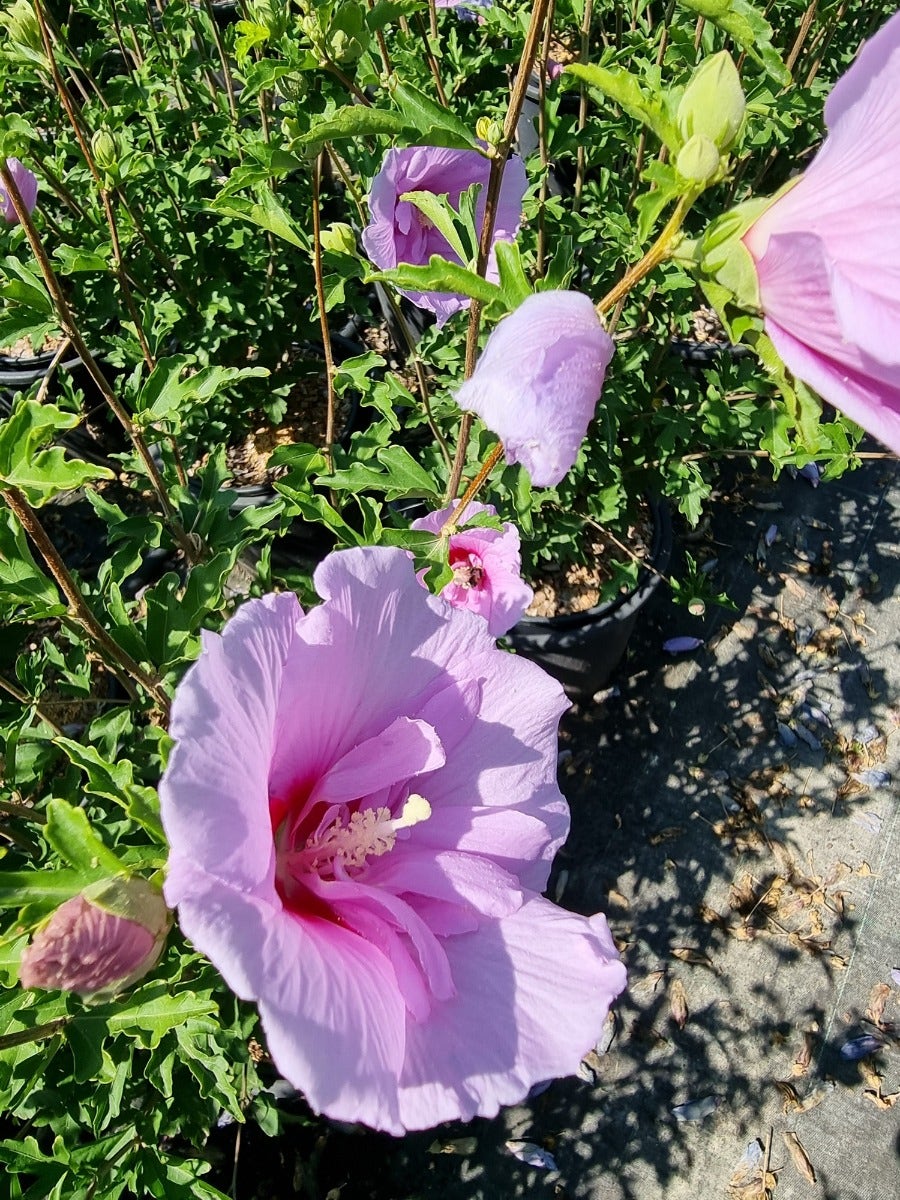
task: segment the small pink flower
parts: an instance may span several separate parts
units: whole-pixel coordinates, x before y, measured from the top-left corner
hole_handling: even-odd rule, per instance
[[[743,241],[755,263],[766,331],[788,368],[830,402],[896,452],[900,452],[900,12],[864,45],[854,64],[835,85],[824,108],[828,137],[800,180],[771,204],[744,235]]]
[[[461,260],[445,238],[412,203],[399,198],[409,191],[424,191],[447,196],[451,205],[457,207],[461,193],[476,182],[482,185],[476,207],[476,228],[480,231],[483,222],[490,161],[476,151],[420,146],[387,150],[380,170],[373,182],[369,199],[371,221],[362,234],[363,245],[370,260],[380,269],[391,269],[402,263],[424,266],[433,254],[458,264]],[[522,201],[528,184],[522,159],[511,155],[505,167],[498,204],[492,242],[514,240],[522,217]],[[413,304],[435,313],[439,325],[471,303],[468,297],[454,293],[403,292]],[[487,278],[496,282],[498,275],[493,250],[488,261]]]
[[[546,76],[549,81],[554,82],[559,78],[565,69],[565,64],[548,56],[546,64]]]
[[[455,577],[440,593],[441,597],[455,607],[475,612],[487,621],[489,634],[494,637],[502,636],[518,621],[533,598],[533,590],[522,580],[519,535],[515,526],[506,522],[502,531],[489,528],[464,528],[449,537],[449,563]],[[442,511],[432,513],[413,522],[411,528],[438,533],[457,505],[453,504]],[[470,520],[479,513],[497,514],[492,506],[470,501],[464,513],[464,520]]]
[[[22,956],[18,977],[23,987],[68,990],[87,996],[114,993],[123,990],[144,976],[157,963],[170,925],[168,909],[159,890],[144,880],[134,877],[106,881],[91,886],[63,903],[38,931]]]
[[[171,849],[165,893],[187,937],[212,960],[241,999],[257,1001],[269,1050],[279,1069],[317,1111],[398,1134],[452,1119],[495,1115],[500,1105],[521,1101],[536,1082],[572,1072],[600,1034],[610,1004],[626,979],[604,918],[571,915],[541,897],[553,856],[568,832],[568,811],[556,781],[557,725],[566,704],[560,686],[532,664],[497,649],[483,620],[445,604],[420,586],[404,550],[367,547],[332,553],[316,570],[315,585],[324,602],[304,615],[292,593],[246,602],[219,635],[205,635],[202,655],[181,681],[172,707],[173,752],[160,787],[161,813]]]
[[[29,214],[33,211],[37,200],[38,182],[36,176],[29,170],[15,157],[6,158],[6,165],[20,193]],[[18,222],[18,216],[10,198],[6,193],[0,180],[0,210],[6,222],[13,225]]]
[[[604,329],[588,296],[573,291],[545,291],[529,297],[493,330],[471,378],[462,384],[455,397],[460,407],[474,411],[501,440],[508,463],[522,463],[535,486],[556,486],[573,465],[600,397],[606,370],[614,352],[614,343]]]

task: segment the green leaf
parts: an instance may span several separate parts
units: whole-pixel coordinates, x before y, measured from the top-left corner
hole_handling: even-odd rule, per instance
[[[36,904],[45,908],[48,901],[53,908],[77,894],[85,884],[84,872],[66,869],[58,870],[48,870],[0,872],[0,907],[19,908],[27,904]]]
[[[403,116],[411,127],[419,132],[422,142],[427,145],[478,150],[483,154],[483,148],[472,130],[450,110],[444,108],[421,91],[413,86],[399,81],[395,75],[388,81],[388,91]]]
[[[323,486],[354,492],[372,489],[382,492],[388,501],[411,496],[435,498],[438,493],[436,482],[412,457],[403,447],[395,445],[380,448],[376,453],[376,460],[382,469],[358,461],[352,462],[348,468],[335,471],[332,475],[320,475],[318,481]]]
[[[55,247],[54,255],[60,263],[59,272],[67,275],[82,272],[100,271],[104,272],[110,267],[107,257],[96,252],[79,247],[74,247],[64,244]]]
[[[302,133],[297,132],[287,147],[291,150],[303,152],[311,157],[318,153],[325,143],[350,138],[354,139],[374,135],[397,135],[410,131],[410,125],[406,117],[398,113],[360,105],[350,105],[338,109],[330,118],[317,122],[312,130]],[[293,124],[286,122],[289,134]]]
[[[737,43],[775,80],[782,86],[788,86],[793,78],[772,43],[773,28],[764,15],[747,0],[678,0],[682,5],[708,20],[732,36]]]
[[[120,998],[114,1005],[104,1006],[102,1017],[106,1020],[111,1033],[137,1030],[149,1034],[149,1045],[152,1049],[166,1033],[191,1019],[208,1016],[217,1012],[216,1002],[210,997],[189,991],[171,994],[167,983],[153,982],[138,989],[124,999]]]
[[[449,202],[449,194],[443,194],[439,196],[432,192],[415,190],[401,194],[399,199],[413,204],[438,231],[445,239],[463,264],[471,258],[463,245],[461,237],[453,220],[454,212]]]
[[[55,585],[40,569],[32,556],[26,535],[15,516],[7,509],[0,512],[0,599],[7,607],[5,614],[7,620],[12,619],[14,609],[19,605],[23,606],[26,615],[35,620],[60,615],[66,611],[66,606],[61,601]]]
[[[647,126],[675,155],[681,147],[682,139],[677,127],[668,114],[661,100],[646,92],[637,76],[620,67],[605,68],[595,64],[569,63],[565,69],[565,74],[573,76],[619,105],[627,114]]]
[[[502,301],[501,288],[458,264],[451,263],[437,255],[432,255],[427,266],[418,266],[402,264],[393,269],[366,273],[365,282],[382,281],[392,283],[401,290],[461,293],[484,303]]]
[[[54,406],[20,399],[7,419],[0,424],[0,488],[6,486],[20,490],[32,506],[40,506],[62,492],[77,489],[92,480],[113,478],[113,473],[105,468],[67,457],[61,448],[42,449],[57,433],[72,428],[81,422],[76,414],[62,412]]]
[[[525,273],[517,243],[501,240],[496,242],[494,247],[499,276],[499,285],[507,311],[512,311],[533,293],[532,287]]]
[[[74,807],[65,799],[54,798],[49,801],[46,808],[47,820],[43,831],[49,843],[70,866],[87,873],[115,876],[124,872],[125,868],[116,855],[109,850],[92,828],[84,811]]]
[[[306,252],[311,253],[311,244],[305,232],[296,226],[273,192],[265,183],[254,189],[257,198],[255,202],[236,196],[220,196],[214,199],[208,207],[213,212],[239,220],[247,221],[266,230],[275,236]]]

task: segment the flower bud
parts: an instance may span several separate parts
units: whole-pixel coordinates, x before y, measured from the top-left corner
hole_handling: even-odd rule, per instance
[[[680,132],[687,141],[699,134],[713,142],[720,151],[728,151],[736,140],[743,122],[746,103],[738,72],[732,59],[725,50],[703,60],[695,71],[685,90],[677,109],[677,121]]]
[[[477,119],[475,129],[477,137],[491,147],[497,147],[502,140],[503,134],[502,124],[495,119],[483,116]]]
[[[320,238],[321,245],[324,250],[342,254],[357,256],[357,250],[356,237],[350,225],[343,222],[333,222],[322,230]]]
[[[29,214],[33,211],[36,203],[38,187],[37,177],[29,170],[16,157],[8,157],[6,161],[6,166],[19,192]],[[0,212],[7,223],[14,224],[18,222],[18,216],[16,210],[0,180]]]
[[[73,991],[85,997],[116,994],[140,979],[157,963],[172,919],[159,889],[141,878],[123,876],[93,884],[62,904],[39,930],[23,953],[18,976],[23,987]]]
[[[694,134],[685,144],[679,152],[676,159],[676,169],[681,177],[693,183],[705,185],[710,184],[720,167],[720,153],[715,143],[703,134]]]
[[[97,166],[103,171],[113,176],[117,176],[122,154],[122,141],[119,135],[105,129],[100,129],[94,134],[91,140],[91,150]]]
[[[31,61],[35,56],[42,60],[46,58],[39,24],[32,5],[26,0],[17,0],[0,15],[0,24],[6,29],[10,45],[26,55]]]

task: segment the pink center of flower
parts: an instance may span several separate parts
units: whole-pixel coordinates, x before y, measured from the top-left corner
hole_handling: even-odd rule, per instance
[[[482,560],[479,555],[468,551],[455,551],[451,549],[449,563],[454,575],[454,583],[466,589],[480,588],[483,584],[485,572]]]
[[[278,876],[288,893],[291,882],[313,873],[320,878],[351,878],[363,868],[369,858],[379,857],[393,849],[397,832],[427,819],[431,813],[429,802],[419,795],[411,795],[406,801],[399,816],[394,818],[387,807],[361,809],[351,812],[346,805],[330,806],[314,832],[307,837],[304,844],[290,849],[278,844]],[[286,822],[279,833],[277,844],[289,839]]]

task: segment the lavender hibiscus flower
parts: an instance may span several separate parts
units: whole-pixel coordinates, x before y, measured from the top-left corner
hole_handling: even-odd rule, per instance
[[[453,606],[474,612],[487,621],[489,634],[494,637],[502,636],[518,621],[533,598],[533,590],[522,580],[519,533],[515,526],[506,522],[502,531],[485,527],[462,528],[449,537],[449,563],[455,578],[440,591],[441,598]],[[438,533],[458,506],[454,504],[444,509],[412,522],[413,529]],[[493,506],[470,502],[463,515],[465,521],[481,513],[497,514]]]
[[[412,203],[400,198],[410,191],[426,191],[438,195],[447,195],[451,204],[458,208],[460,194],[474,183],[483,184],[476,208],[476,227],[480,230],[483,223],[490,164],[488,159],[476,151],[423,146],[388,150],[372,186],[369,198],[371,220],[361,238],[369,259],[380,269],[391,269],[402,263],[420,266],[427,265],[431,256],[437,255],[458,265],[460,258],[444,237]],[[522,217],[522,200],[528,185],[522,160],[511,155],[504,170],[492,242],[514,239]],[[403,292],[413,304],[435,313],[439,326],[455,313],[469,306],[469,298],[459,293]],[[492,250],[486,274],[488,279],[496,280],[498,275]]]
[[[36,204],[38,185],[37,177],[15,157],[6,158],[6,165],[29,213],[33,211]],[[0,212],[7,223],[14,224],[18,222],[18,215],[0,180]]]
[[[304,615],[291,593],[245,603],[220,635],[205,636],[203,653],[176,691],[171,728],[176,744],[160,789],[163,822],[172,848],[165,891],[185,934],[210,957],[240,998],[258,1001],[268,1048],[281,1072],[324,1114],[398,1133],[451,1119],[495,1114],[500,1105],[520,1101],[535,1082],[572,1072],[599,1035],[609,1006],[626,979],[604,918],[571,915],[541,897],[553,856],[568,831],[568,811],[556,783],[556,731],[565,702],[560,686],[533,665],[497,649],[482,619],[445,604],[420,587],[405,551],[366,547],[331,554],[315,572],[323,604]]]
[[[765,210],[742,239],[755,264],[766,331],[790,371],[896,452],[900,452],[900,112],[900,12],[865,45],[855,62],[834,87],[824,108],[828,136],[804,175]]]
[[[522,462],[535,486],[556,486],[573,465],[600,396],[606,372],[615,346],[603,327],[588,296],[570,291],[546,291],[529,297],[494,329],[470,379],[464,382],[454,397],[460,406],[474,411],[502,442],[508,463]]]

